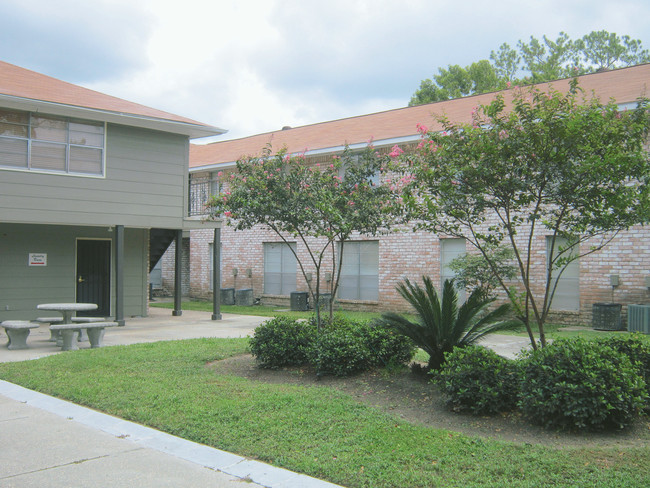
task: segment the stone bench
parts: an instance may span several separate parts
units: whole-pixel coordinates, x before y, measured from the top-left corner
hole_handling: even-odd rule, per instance
[[[100,322],[104,322],[107,320],[103,317],[89,317],[78,316],[70,318],[73,323],[87,323]],[[81,328],[79,336],[79,342],[85,341],[84,342],[89,340],[89,339],[84,328]]]
[[[80,329],[86,329],[91,347],[92,348],[98,348],[102,346],[102,341],[104,333],[106,327],[118,326],[117,322],[91,322],[89,323],[55,324],[50,326],[50,329],[61,332],[62,341],[61,346],[63,351],[75,350],[79,349],[77,343]]]
[[[36,322],[42,323],[50,325],[59,324],[63,322],[63,318],[60,316],[56,317],[40,317],[36,319]],[[50,329],[50,338],[47,340],[50,342],[60,342],[60,332],[56,331]]]
[[[38,328],[40,324],[27,321],[10,320],[8,321],[3,321],[0,325],[3,326],[8,337],[7,347],[11,350],[26,349],[28,348],[26,341],[31,329]]]

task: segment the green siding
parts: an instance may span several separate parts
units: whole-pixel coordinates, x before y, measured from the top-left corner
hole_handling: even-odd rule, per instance
[[[74,302],[76,298],[76,242],[77,238],[101,238],[112,239],[114,234],[105,227],[75,227],[67,226],[10,224],[0,223],[0,320],[19,319],[29,320],[52,313],[35,310],[38,303],[59,302]],[[127,229],[125,231],[125,303],[124,312],[126,317],[146,315],[147,302],[147,264],[148,232],[144,229]],[[47,253],[47,267],[28,267],[28,256],[29,252]],[[111,309],[114,314],[115,283],[112,278],[111,289]],[[113,244],[112,269],[111,273],[114,278],[114,256],[115,248]]]
[[[99,178],[0,170],[0,222],[82,225],[121,225],[139,227],[181,228],[183,219],[186,215],[189,143],[186,136],[172,134],[110,124],[107,129],[106,152],[106,178]]]

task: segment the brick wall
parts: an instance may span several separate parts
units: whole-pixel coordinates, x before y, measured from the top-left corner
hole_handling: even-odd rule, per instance
[[[623,304],[623,320],[626,316],[626,305],[634,303],[650,303],[650,293],[645,286],[645,277],[650,275],[650,245],[648,228],[639,226],[616,235],[604,250],[582,257],[579,263],[580,268],[579,287],[580,303],[578,312],[557,311],[551,314],[550,320],[573,324],[591,324],[592,304],[612,301]],[[390,310],[407,311],[407,305],[394,288],[403,278],[419,281],[422,275],[430,275],[436,284],[440,282],[440,237],[427,232],[415,232],[405,230],[378,237],[366,237],[354,236],[353,239],[379,240],[379,301],[339,301],[342,307],[348,309],[376,311]],[[268,296],[263,293],[263,242],[281,242],[275,233],[258,227],[251,230],[237,232],[225,225],[222,229],[222,274],[221,287],[226,288],[252,288],[254,296],[264,303],[288,306],[288,297]],[[209,245],[213,240],[213,232],[206,230],[192,230],[188,250],[190,258],[189,292],[192,297],[209,299],[211,295],[210,255]],[[546,237],[542,231],[533,241],[532,280],[533,290],[538,296],[544,292],[546,265]],[[316,274],[304,244],[289,237],[289,241],[297,243],[297,252],[307,271]],[[173,290],[173,247],[166,253],[172,257],[163,261],[163,277],[169,276],[171,268],[171,285]],[[307,291],[307,285],[301,273],[297,270],[297,291]],[[609,277],[614,274],[619,275],[620,285],[612,291]],[[581,245],[581,253],[585,253],[598,242],[594,241]],[[321,291],[326,292],[328,284],[322,276]],[[329,263],[324,263],[322,272],[330,270]],[[474,252],[468,244],[467,252]],[[232,273],[236,267],[238,272],[236,276]],[[519,238],[524,239],[523,231]]]

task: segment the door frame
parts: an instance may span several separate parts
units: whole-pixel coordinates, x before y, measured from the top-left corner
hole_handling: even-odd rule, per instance
[[[114,247],[112,238],[75,237],[75,270],[74,279],[75,301],[76,302],[78,298],[78,288],[77,284],[78,274],[78,245],[79,241],[109,241],[109,269],[108,278],[109,300],[109,316],[112,316],[113,310],[113,271],[114,273],[113,266],[114,260],[113,251]]]

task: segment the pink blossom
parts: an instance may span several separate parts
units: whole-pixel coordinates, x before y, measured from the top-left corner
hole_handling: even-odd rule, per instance
[[[501,140],[508,138],[508,134],[505,130],[501,130],[498,135]]]
[[[225,211],[224,214],[224,216],[229,217],[232,215],[231,211]]]
[[[218,177],[222,177],[223,176],[223,172],[221,171],[220,170],[217,174]]]
[[[509,81],[506,83],[507,87],[507,88],[511,88],[511,82]]]
[[[388,155],[392,158],[396,158],[400,156],[404,151],[396,144],[390,149],[392,149],[391,153]]]

